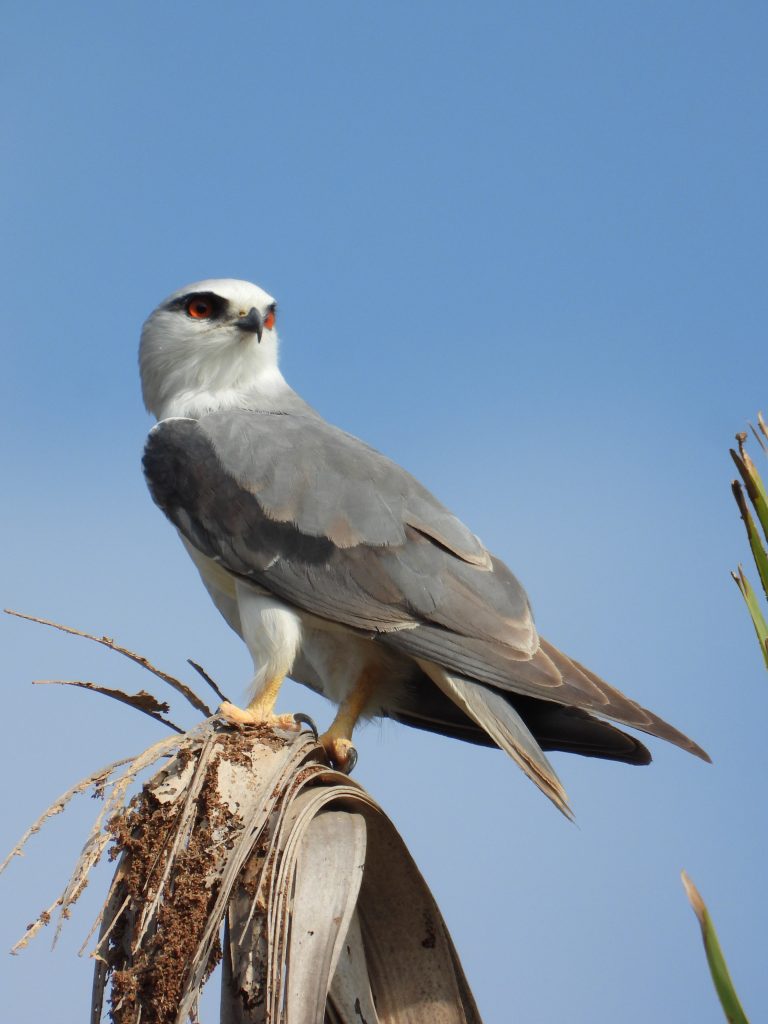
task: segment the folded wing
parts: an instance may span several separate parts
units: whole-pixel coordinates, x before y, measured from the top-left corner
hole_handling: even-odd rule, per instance
[[[677,730],[538,637],[523,588],[503,563],[492,557],[474,535],[405,470],[366,445],[315,416],[231,410],[200,418],[161,421],[150,433],[144,456],[145,473],[153,498],[192,545],[237,575],[253,580],[287,602],[320,617],[366,633],[414,659],[465,714],[513,756],[559,806],[562,800],[557,780],[536,742],[529,743],[525,725],[504,693],[608,718],[663,738],[707,760],[703,750]],[[579,722],[575,720],[558,726],[577,737]]]

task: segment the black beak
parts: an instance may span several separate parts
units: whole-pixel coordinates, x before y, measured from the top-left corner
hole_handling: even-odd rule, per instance
[[[262,316],[256,308],[252,307],[247,315],[242,315],[235,320],[235,326],[241,330],[256,334],[259,342],[261,342],[263,332],[264,324]]]

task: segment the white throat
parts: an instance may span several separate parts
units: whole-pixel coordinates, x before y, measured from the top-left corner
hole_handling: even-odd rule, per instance
[[[141,373],[145,402],[149,410],[159,419],[175,416],[199,417],[211,412],[232,408],[272,406],[281,394],[292,393],[278,367],[277,358],[278,343],[275,331],[265,331],[261,341],[254,335],[245,335],[236,328],[203,330],[190,335],[188,325],[165,312],[148,321],[143,332],[140,356]]]
[[[223,380],[178,388],[167,395],[154,412],[158,420],[178,416],[197,418],[212,412],[236,408],[251,408],[272,407],[280,396],[292,392],[277,366],[264,368],[258,375],[244,380],[235,379],[230,382]]]

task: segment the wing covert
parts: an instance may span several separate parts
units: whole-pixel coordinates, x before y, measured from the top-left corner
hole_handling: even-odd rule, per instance
[[[202,418],[165,420],[150,431],[143,464],[153,498],[192,545],[236,574],[253,579],[282,598],[314,614],[360,629],[380,632],[414,628],[423,621],[439,629],[496,641],[507,649],[507,657],[530,658],[538,643],[525,592],[504,565],[494,562],[477,539],[406,472],[372,450],[314,417],[250,413],[239,410]],[[456,553],[455,547],[481,552],[490,569]],[[435,523],[424,522],[429,504],[437,510]],[[352,545],[349,537],[362,534],[367,538]],[[297,473],[291,485],[291,468]]]
[[[237,409],[207,415],[199,420],[199,430],[209,439],[223,468],[256,497],[265,515],[277,521],[294,523],[302,533],[328,538],[338,547],[402,545],[407,525],[427,535],[467,563],[490,568],[489,555],[477,537],[426,490],[412,475],[382,454],[309,411],[303,414],[276,414]]]

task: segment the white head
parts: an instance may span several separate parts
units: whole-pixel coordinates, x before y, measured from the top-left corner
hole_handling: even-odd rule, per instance
[[[287,387],[277,365],[278,338],[275,325],[276,311],[275,299],[251,282],[229,279],[211,279],[188,285],[169,296],[155,309],[143,325],[139,357],[144,403],[159,420],[171,416],[198,416],[216,409],[245,405],[258,394],[273,395]]]

